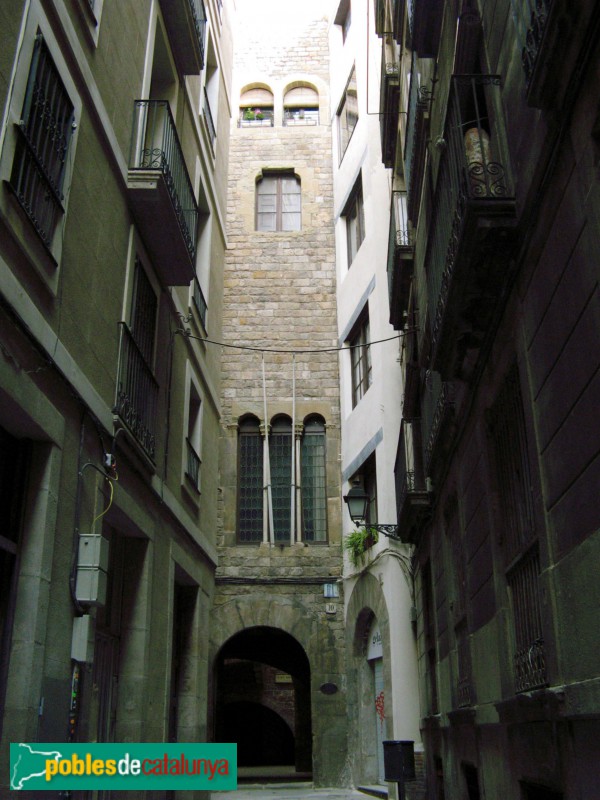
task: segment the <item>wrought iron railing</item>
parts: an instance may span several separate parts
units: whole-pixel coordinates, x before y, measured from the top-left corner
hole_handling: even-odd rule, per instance
[[[252,110],[242,109],[238,121],[238,127],[272,127],[274,124],[274,113],[272,109],[260,109]]]
[[[496,75],[462,75],[453,76],[444,135],[440,143],[442,151],[433,201],[429,240],[425,260],[425,270],[428,277],[429,306],[432,317],[432,339],[436,343],[444,316],[458,254],[461,245],[468,208],[477,206],[481,213],[494,212],[494,206],[512,199],[514,194],[509,170],[500,148],[500,138],[496,131],[501,126],[500,77]]]
[[[201,461],[188,437],[186,439],[187,454],[186,473],[195,488],[199,489],[199,480]]]
[[[186,0],[188,1],[197,37],[201,55],[201,64],[204,65],[205,61],[205,47],[206,25],[206,13],[203,0]]]
[[[319,124],[319,110],[311,108],[312,109],[285,109],[283,117],[283,126],[313,126]]]
[[[400,96],[399,67],[398,63],[394,59],[393,48],[386,43],[390,37],[386,37],[386,42],[382,52],[380,94],[380,133],[382,152],[382,159],[385,166],[389,168],[393,167],[395,162],[398,133],[399,101]]]
[[[213,146],[216,139],[216,129],[213,118],[207,93],[205,87],[204,92],[204,96],[203,113],[210,139],[211,144]]]
[[[423,399],[423,439],[425,447],[425,470],[429,473],[437,446],[442,437],[444,429],[450,418],[454,413],[454,385],[450,382],[442,382],[438,373],[429,371],[427,375]]]
[[[201,322],[206,331],[207,304],[205,298],[198,280],[195,277],[193,287],[193,302]]]
[[[552,4],[552,0],[531,0],[525,4],[529,7],[530,17],[524,21],[527,26],[522,52],[522,63],[525,74],[526,86],[528,87],[531,82],[541,47],[544,33]]]
[[[388,277],[388,287],[390,299],[394,296],[395,282],[398,278],[397,273],[397,261],[396,257],[398,250],[411,251],[413,246],[413,237],[408,222],[406,203],[406,190],[393,190],[390,212],[390,223],[388,245],[387,269]]]
[[[152,372],[126,323],[121,322],[118,378],[114,411],[123,421],[148,455],[154,462],[156,454],[156,421],[159,386]]]
[[[424,165],[425,149],[426,115],[428,111],[431,98],[431,89],[426,85],[420,85],[420,80],[416,62],[416,58],[413,53],[409,94],[407,124],[405,138],[404,163],[405,167],[405,181],[408,192],[408,202],[409,216],[412,222],[416,224],[422,184],[422,173]]]
[[[198,220],[198,210],[192,185],[186,165],[173,118],[168,102],[164,100],[136,100],[134,104],[134,115],[129,165],[131,170],[157,170],[162,172],[186,246],[192,261],[195,257]]]

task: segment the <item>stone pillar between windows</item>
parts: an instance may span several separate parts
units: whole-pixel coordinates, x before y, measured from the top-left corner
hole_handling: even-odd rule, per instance
[[[297,544],[302,542],[302,513],[301,502],[302,498],[301,491],[302,486],[301,471],[301,441],[304,431],[304,427],[303,423],[297,423],[294,427],[294,447],[295,451],[296,475],[295,486],[291,488],[295,493],[296,500],[295,503],[295,520],[296,540]]]
[[[263,438],[263,493],[263,544],[274,544],[274,534],[272,517],[271,478],[270,473],[269,444],[269,438],[271,426],[264,423],[260,425],[260,433]]]

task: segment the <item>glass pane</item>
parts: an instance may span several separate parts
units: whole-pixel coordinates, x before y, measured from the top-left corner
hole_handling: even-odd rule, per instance
[[[258,433],[241,433],[239,440],[239,453],[238,504],[239,508],[238,517],[238,533],[240,541],[262,541],[263,521],[263,456],[262,437]]]
[[[291,423],[289,423],[289,430],[285,432],[275,432],[271,435],[269,444],[273,509],[274,533],[275,541],[289,541],[290,537],[291,502],[291,466],[292,448]]]
[[[257,216],[257,231],[276,231],[276,213],[259,213]]]
[[[325,454],[325,430],[314,430],[307,429],[303,438],[301,451],[302,469],[302,502],[304,539],[308,541],[325,541],[327,533],[327,510],[326,487]]]

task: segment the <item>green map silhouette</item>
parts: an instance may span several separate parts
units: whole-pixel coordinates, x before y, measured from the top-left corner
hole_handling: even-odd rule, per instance
[[[14,764],[11,776],[10,786],[11,790],[18,790],[29,789],[29,786],[24,786],[30,779],[41,777],[45,779],[46,769],[46,761],[50,759],[59,760],[62,756],[61,752],[54,751],[44,751],[34,750],[27,744],[20,743],[18,746],[18,757]]]

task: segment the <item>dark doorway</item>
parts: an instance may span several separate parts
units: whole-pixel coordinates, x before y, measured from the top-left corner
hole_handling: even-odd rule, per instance
[[[239,778],[244,778],[244,769],[249,769],[248,778],[260,774],[263,779],[279,776],[309,778],[312,771],[312,740],[310,698],[310,669],[308,659],[302,647],[293,637],[279,629],[257,626],[241,632],[226,642],[218,656],[216,669],[215,740],[221,742],[235,742],[238,746],[238,766],[242,771]]]

